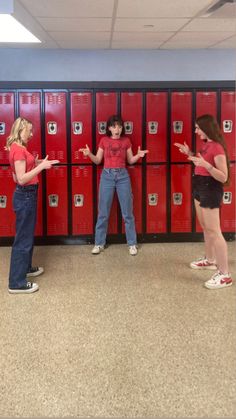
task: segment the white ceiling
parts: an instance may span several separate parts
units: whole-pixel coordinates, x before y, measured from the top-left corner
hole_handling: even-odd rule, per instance
[[[205,11],[219,0],[206,0],[15,0],[14,16],[30,30],[41,40],[42,44],[0,44],[0,47],[8,48],[13,47],[76,49],[168,49],[236,48],[236,3],[227,4],[208,16]]]

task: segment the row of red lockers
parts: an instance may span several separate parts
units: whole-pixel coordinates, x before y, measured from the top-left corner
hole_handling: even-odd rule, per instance
[[[71,154],[68,161],[79,166],[72,166],[69,171],[71,178],[72,196],[68,198],[68,166],[62,164],[68,163],[67,154],[66,123],[66,92],[45,92],[45,139],[46,153],[52,158],[59,158],[62,165],[54,168],[47,173],[46,187],[47,193],[47,236],[68,235],[68,217],[72,217],[72,235],[93,234],[93,201],[96,190],[92,184],[92,166],[83,166],[83,163],[89,163],[77,150],[86,143],[92,148],[92,92],[71,92],[70,97],[71,135]],[[170,232],[190,233],[196,229],[192,224],[191,179],[191,167],[182,156],[173,146],[171,150],[171,162],[180,162],[171,166],[171,175],[170,196],[168,195],[167,178],[168,164],[146,165],[146,215],[146,233],[167,233],[168,216],[170,219]],[[149,152],[147,162],[167,163],[167,92],[146,92],[146,142]],[[171,97],[171,144],[176,141],[186,141],[192,146],[192,92],[172,92]],[[142,144],[142,92],[123,93],[121,95],[121,111],[126,124],[126,132],[133,144],[134,152],[138,145]],[[8,166],[0,166],[0,236],[9,237],[14,235],[14,215],[12,209],[11,198],[14,187],[11,176],[11,172]],[[31,152],[41,155],[41,92],[19,92],[19,114],[29,118],[34,123],[34,138],[31,144]],[[235,92],[221,91],[221,120],[232,162],[235,159]],[[106,119],[112,113],[117,113],[117,92],[96,93],[96,138],[97,144],[104,132]],[[222,229],[226,232],[235,232],[235,164],[231,162],[231,185],[225,189],[221,218]],[[15,96],[13,92],[0,93],[0,140],[4,144],[14,118]],[[134,210],[138,234],[143,232],[142,195],[142,182],[143,168],[139,166],[129,167],[134,195]],[[217,114],[217,92],[196,92],[196,114],[208,113]],[[117,234],[117,200],[114,200],[109,226],[109,233]],[[39,200],[38,221],[36,235],[43,236],[42,190],[39,190]],[[8,163],[7,158],[1,146],[1,164]],[[71,199],[72,214],[68,214],[68,199]],[[168,200],[170,200],[170,214],[168,215]],[[102,168],[98,168],[98,181]],[[196,231],[201,231],[197,222]]]
[[[41,155],[41,122],[43,118],[46,152],[51,159],[59,159],[61,163],[86,163],[90,160],[77,151],[86,144],[92,149],[92,106],[93,92],[44,92],[44,97],[42,98],[41,92],[19,92],[18,99],[19,115],[27,117],[34,123],[34,139],[30,146],[32,152]],[[146,92],[146,147],[149,151],[146,162],[166,162],[168,158],[167,148],[168,140],[168,92]],[[174,162],[187,161],[172,143],[185,141],[192,147],[194,130],[192,118],[193,112],[193,92],[171,92],[171,118],[170,159]],[[121,114],[125,122],[125,130],[133,145],[134,153],[143,143],[142,138],[143,92],[121,92]],[[235,161],[236,150],[235,143],[235,91],[220,91],[220,104],[221,122],[226,140],[231,161]],[[96,141],[97,145],[105,132],[107,118],[112,114],[117,113],[117,92],[97,92],[96,97]],[[15,106],[15,92],[0,92],[0,143],[4,144],[15,116],[14,112]],[[198,91],[195,96],[196,115],[207,113],[217,116],[218,96],[216,91],[204,92]],[[67,149],[67,113],[66,98],[70,93],[70,118],[71,150],[68,156]],[[8,163],[7,155],[0,146],[0,164]],[[44,98],[44,115],[41,119],[41,104]]]
[[[170,166],[171,187],[168,192],[167,184],[168,166],[164,164],[146,166],[146,180],[145,215],[142,211],[142,181],[143,167],[139,165],[128,167],[131,179],[134,198],[134,211],[137,233],[143,233],[142,223],[144,214],[146,218],[146,233],[167,233],[168,203],[170,201],[170,233],[190,233],[195,230],[201,232],[199,225],[193,226],[191,188],[191,165],[178,163]],[[68,195],[68,166],[60,165],[46,172],[47,220],[47,236],[68,235],[68,218],[72,218],[72,235],[88,235],[93,234],[93,201],[98,188],[93,188],[92,174],[93,166],[72,166],[70,175],[72,188],[71,198]],[[0,224],[0,236],[9,237],[14,235],[14,223],[15,219],[12,207],[12,196],[14,188],[11,171],[8,166],[1,166],[0,171],[0,213],[1,217]],[[235,190],[236,164],[231,162],[231,185],[225,188],[221,213],[221,224],[223,232],[235,232],[236,223],[235,218]],[[36,235],[43,236],[42,184],[40,181],[38,213],[38,220]],[[115,198],[112,207],[109,226],[109,234],[118,234],[117,225],[117,198]],[[102,168],[98,166],[97,187],[99,182]],[[68,199],[71,199],[71,215],[68,210]]]

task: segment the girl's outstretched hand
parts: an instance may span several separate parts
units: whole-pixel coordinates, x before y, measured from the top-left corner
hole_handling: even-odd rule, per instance
[[[90,154],[90,150],[87,144],[86,143],[86,148],[81,148],[80,147],[79,152],[82,152],[84,156],[88,156]]]
[[[148,150],[141,150],[139,145],[138,148],[137,155],[142,158],[150,151]]]
[[[185,144],[178,143],[174,143],[175,146],[178,147],[180,152],[186,155],[189,155],[190,149],[186,142],[183,143]]]

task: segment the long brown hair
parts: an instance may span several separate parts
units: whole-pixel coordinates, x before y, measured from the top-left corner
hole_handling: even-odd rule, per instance
[[[226,143],[223,135],[219,125],[217,121],[212,115],[208,114],[204,114],[196,118],[196,123],[199,127],[206,135],[209,139],[222,145],[223,148],[225,153],[227,165],[228,172],[228,176],[227,180],[224,184],[225,186],[229,185],[230,181],[230,169],[229,158]]]
[[[11,129],[10,134],[7,139],[5,148],[6,150],[10,150],[11,145],[15,142],[21,145],[23,145],[23,142],[20,135],[22,131],[28,124],[32,125],[32,122],[25,118],[18,117],[14,122]]]

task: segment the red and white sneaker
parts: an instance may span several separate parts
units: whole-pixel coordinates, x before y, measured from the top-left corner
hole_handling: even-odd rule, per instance
[[[209,289],[217,289],[231,286],[232,284],[232,279],[230,274],[224,274],[219,271],[218,271],[207,281],[205,283],[205,287]]]
[[[197,260],[190,263],[190,267],[193,269],[199,269],[216,270],[217,268],[215,262],[209,262],[206,257],[202,257],[198,259]]]

